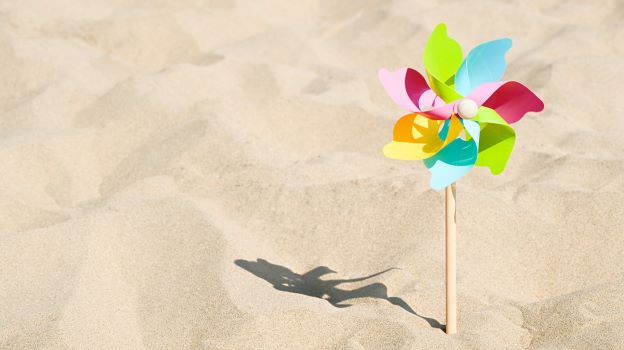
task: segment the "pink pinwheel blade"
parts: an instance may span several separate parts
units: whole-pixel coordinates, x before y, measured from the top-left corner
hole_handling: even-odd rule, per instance
[[[418,103],[420,110],[428,110],[432,108],[436,108],[444,105],[446,103],[440,98],[439,98],[433,90],[430,89],[421,94]]]
[[[442,104],[441,106],[436,106],[434,109],[421,112],[429,118],[435,120],[445,120],[450,118],[455,112],[455,107],[456,103],[450,103],[446,104]]]
[[[529,89],[520,83],[513,81],[507,81],[507,82],[483,83],[467,97],[473,100],[478,104],[493,109],[508,123],[514,123],[521,119],[527,112],[538,112],[543,110],[545,104]]]
[[[395,103],[401,107],[409,111],[416,112],[420,110],[418,107],[419,100],[422,94],[429,90],[429,86],[423,76],[415,70],[408,68],[403,68],[393,72],[391,72],[385,69],[381,69],[378,74],[379,75],[379,79],[388,95],[392,98]]]

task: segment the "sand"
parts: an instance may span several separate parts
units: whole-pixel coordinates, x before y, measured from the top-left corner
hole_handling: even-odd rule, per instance
[[[0,349],[624,349],[624,162],[624,93],[624,3],[620,1],[297,1],[91,0],[1,1],[0,5]],[[385,94],[375,75],[378,69],[408,66],[423,70],[422,49],[431,29],[442,20],[466,51],[478,43],[500,37],[513,38],[506,78],[523,82],[544,99],[547,108],[516,123],[517,144],[504,175],[495,177],[478,167],[458,183],[458,274],[459,334],[450,337],[444,334],[444,242],[443,193],[428,189],[429,174],[421,163],[384,159],[381,149],[390,139],[393,122],[404,113]]]

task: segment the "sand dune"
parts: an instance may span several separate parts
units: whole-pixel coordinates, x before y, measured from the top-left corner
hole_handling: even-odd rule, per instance
[[[0,165],[0,349],[624,349],[624,208],[620,203],[624,188],[624,128],[621,83],[624,79],[624,7],[621,1],[515,1],[511,2],[385,1],[198,1],[82,0],[0,2]],[[545,101],[547,110],[516,125],[517,147],[502,177],[477,168],[458,184],[458,261],[459,335],[444,335],[443,197],[428,188],[429,175],[420,163],[385,160],[380,149],[389,140],[393,122],[402,113],[385,94],[376,77],[377,68],[422,67],[421,53],[430,30],[442,20],[466,50],[480,42],[500,37],[513,37],[506,77],[527,84]]]

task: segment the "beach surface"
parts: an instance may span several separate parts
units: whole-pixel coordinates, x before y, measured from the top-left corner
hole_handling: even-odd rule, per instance
[[[624,2],[616,0],[594,1],[402,1],[66,0],[44,1],[0,1],[0,349],[624,349],[624,104]],[[546,109],[515,124],[516,147],[502,176],[492,176],[486,168],[475,168],[457,184],[459,334],[445,335],[444,236],[444,193],[429,189],[429,174],[422,163],[385,159],[381,149],[391,140],[393,123],[405,113],[384,93],[376,71],[409,66],[423,72],[422,52],[430,31],[440,22],[446,22],[449,35],[461,43],[465,54],[478,43],[504,37],[513,38],[505,79],[522,82],[544,100]]]

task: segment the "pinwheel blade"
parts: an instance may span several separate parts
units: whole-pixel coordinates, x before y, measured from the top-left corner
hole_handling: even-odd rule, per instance
[[[468,140],[457,138],[448,144],[432,157],[424,159],[424,163],[431,173],[430,186],[436,190],[440,190],[452,184],[468,173],[474,165],[477,159],[480,130],[479,124],[474,121],[463,120],[463,123],[466,131],[471,138]]]
[[[515,141],[515,132],[497,112],[492,109],[485,107],[480,107],[478,114],[474,120],[480,124],[480,135],[477,160],[475,165],[480,166],[487,166],[494,175],[500,174],[504,169],[513,149]]]
[[[455,91],[452,87],[441,81],[433,75],[427,70],[427,74],[431,88],[444,102],[449,103],[463,98],[463,96]]]
[[[437,152],[457,138],[464,127],[457,117],[446,121],[432,120],[419,113],[413,113],[403,117],[395,124],[393,136],[393,141],[384,147],[384,155],[389,158],[403,160],[422,160],[431,157]]]
[[[395,125],[393,135],[393,141],[385,146],[383,151],[385,156],[389,158],[403,160],[420,160],[428,158],[432,156],[443,147],[444,141],[439,137],[438,132],[443,122],[441,121],[429,119],[422,115],[417,113],[406,115],[399,119]]]
[[[453,90],[454,80],[454,76],[461,64],[463,59],[461,47],[456,41],[448,37],[446,27],[444,23],[440,23],[435,28],[431,34],[426,45],[424,53],[424,62],[430,85],[433,90],[446,102],[451,102],[463,97]]]
[[[429,90],[426,80],[419,72],[410,68],[403,68],[393,72],[389,71],[385,69],[381,69],[378,73],[378,77],[386,92],[396,104],[405,109],[414,112],[419,111],[418,105],[421,95]]]
[[[544,104],[530,89],[518,82],[512,81],[486,83],[482,84],[467,96],[478,104],[495,110],[506,122],[511,124],[516,122],[522,118],[527,112],[541,112],[544,108]]]
[[[512,43],[510,39],[504,38],[483,43],[473,48],[464,60],[455,76],[455,90],[460,94],[467,95],[477,87],[483,83],[500,81],[505,73],[506,65],[504,55],[511,47]]]

